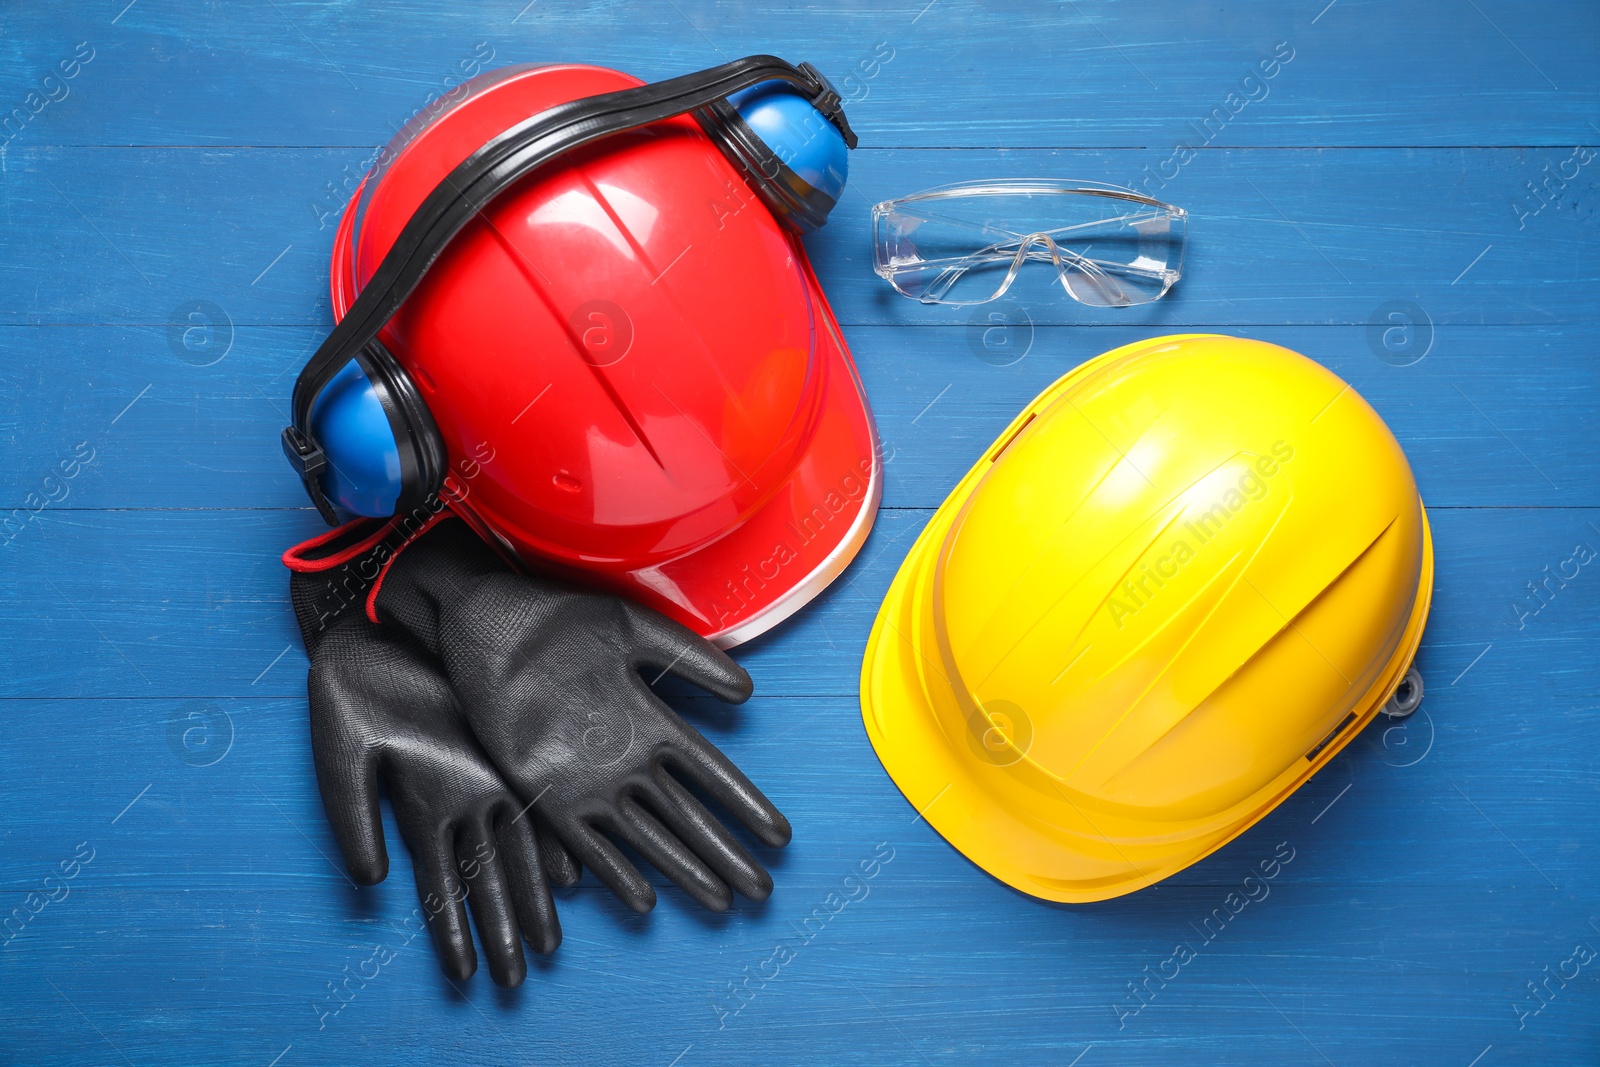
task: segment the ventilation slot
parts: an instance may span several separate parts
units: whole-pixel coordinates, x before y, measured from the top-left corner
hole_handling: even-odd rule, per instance
[[[1304,757],[1309,761],[1314,761],[1318,755],[1346,729],[1357,717],[1357,713],[1352,711]]]

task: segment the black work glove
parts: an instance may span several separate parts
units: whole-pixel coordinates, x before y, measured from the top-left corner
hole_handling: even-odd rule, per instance
[[[709,642],[657,613],[621,598],[511,572],[458,517],[439,520],[397,555],[381,579],[374,602],[379,621],[400,626],[441,659],[473,732],[501,772],[575,856],[636,912],[652,908],[656,893],[609,837],[628,844],[698,901],[716,912],[731,906],[731,888],[759,901],[773,888],[769,874],[685,786],[691,782],[712,796],[766,844],[781,847],[792,837],[788,821],[730,761],[654,694],[640,672],[654,680],[669,670],[729,702],[741,703],[753,692],[749,674]]]
[[[555,950],[562,937],[545,872],[562,885],[575,882],[580,872],[559,844],[552,849],[472,737],[438,664],[402,633],[381,628],[365,617],[365,596],[388,523],[359,520],[284,553],[291,570],[291,596],[311,662],[308,680],[313,758],[326,811],[354,882],[365,885],[381,882],[389,871],[378,800],[378,778],[384,780],[400,830],[413,856],[417,886],[444,972],[458,980],[470,976],[478,966],[463,901],[471,907],[492,977],[499,985],[518,986],[526,975],[521,935],[541,954]]]

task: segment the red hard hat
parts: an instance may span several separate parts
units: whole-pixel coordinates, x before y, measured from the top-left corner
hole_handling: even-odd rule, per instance
[[[779,222],[693,117],[684,114],[565,154],[490,202],[455,238],[380,336],[416,384],[445,444],[464,517],[526,564],[612,589],[662,611],[727,648],[786,619],[844,569],[867,536],[883,480],[875,430],[852,360],[797,235]],[[342,318],[416,209],[452,169],[501,131],[560,103],[643,84],[626,74],[594,66],[564,64],[501,69],[469,83],[456,101],[402,130],[353,199],[336,235],[331,276],[334,314]]]

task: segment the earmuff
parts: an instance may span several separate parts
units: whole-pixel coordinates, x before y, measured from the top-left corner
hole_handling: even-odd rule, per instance
[[[441,489],[449,461],[436,424],[407,372],[376,337],[457,233],[493,198],[551,159],[596,140],[690,112],[779,220],[801,233],[822,226],[845,186],[846,152],[858,144],[834,88],[814,67],[759,54],[663,82],[575,100],[536,115],[496,136],[457,166],[421,203],[348,311],[301,372],[293,391],[293,424],[282,432],[283,450],[326,522],[336,525],[335,504],[359,515],[382,517],[424,506]]]

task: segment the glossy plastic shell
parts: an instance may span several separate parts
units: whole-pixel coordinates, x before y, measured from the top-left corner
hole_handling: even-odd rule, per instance
[[[1134,891],[1194,863],[1260,819],[1337,753],[1395,692],[1418,646],[1432,588],[1432,548],[1426,518],[1408,462],[1381,418],[1348,385],[1310,359],[1270,344],[1222,336],[1190,335],[1154,339],[1110,352],[1066,375],[1030,404],[958,485],[914,545],[889,592],[870,638],[860,686],[866,727],[881,761],[909,800],[951,843],[981,867],[1024,892],[1055,901],[1088,902]]]
[[[869,528],[880,488],[874,428],[847,351],[797,237],[784,229],[691,117],[683,116],[576,151],[497,198],[451,244],[382,336],[417,384],[442,433],[469,520],[528,563],[630,594],[726,645],[749,638],[798,608],[846,565]],[[334,250],[333,306],[342,315],[418,204],[453,166],[495,133],[562,101],[642,84],[599,66],[557,65],[493,72],[433,121],[406,130],[345,219]]]

